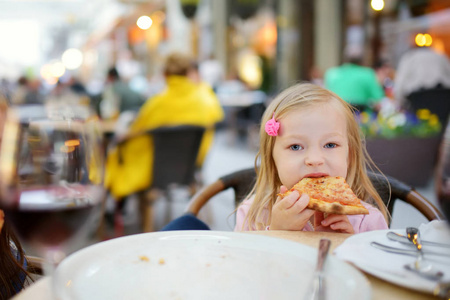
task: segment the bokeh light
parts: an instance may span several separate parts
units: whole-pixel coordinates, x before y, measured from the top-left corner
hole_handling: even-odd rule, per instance
[[[429,47],[429,45],[430,47],[433,41],[431,35],[427,34],[424,34],[425,40],[425,46]]]
[[[61,61],[53,61],[51,62],[46,64],[41,67],[40,72],[41,77],[49,84],[52,85],[56,84],[59,78],[64,75],[66,69]]]
[[[66,71],[65,68],[64,64],[60,61],[55,61],[51,63],[50,67],[50,71],[52,76],[58,78],[64,75],[65,71]]]
[[[426,34],[418,33],[415,38],[415,42],[417,46],[422,47],[426,46],[427,47],[431,46],[433,41],[431,35],[427,34]]]
[[[72,48],[65,51],[62,56],[62,62],[67,70],[74,70],[80,67],[83,61],[83,55],[81,51],[77,49],[73,48]]]
[[[238,72],[241,79],[253,88],[257,88],[261,85],[262,81],[262,72],[261,68],[262,62],[260,58],[256,54],[249,52],[242,54],[239,60],[239,65]]]
[[[384,6],[385,5],[384,0],[372,0],[371,2],[371,6],[373,10],[378,11],[379,11],[383,10]]]
[[[136,23],[137,26],[141,29],[145,30],[150,28],[153,22],[151,18],[148,16],[143,16],[139,17]]]

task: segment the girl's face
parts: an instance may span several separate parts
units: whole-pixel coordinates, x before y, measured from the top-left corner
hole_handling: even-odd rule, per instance
[[[283,185],[289,189],[300,180],[307,177],[340,176],[346,178],[349,152],[346,123],[342,113],[331,105],[322,105],[314,107],[297,109],[290,112],[280,119],[280,127],[279,134],[276,138],[273,151],[273,156],[280,179]]]

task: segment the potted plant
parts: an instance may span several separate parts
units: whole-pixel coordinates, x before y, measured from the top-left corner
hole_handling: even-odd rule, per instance
[[[366,147],[369,154],[376,165],[384,174],[389,175],[402,181],[414,187],[422,187],[428,184],[433,175],[442,134],[442,126],[437,116],[426,109],[421,109],[416,112],[402,111],[398,111],[382,112],[378,113],[365,111],[356,115],[362,131],[366,138]]]

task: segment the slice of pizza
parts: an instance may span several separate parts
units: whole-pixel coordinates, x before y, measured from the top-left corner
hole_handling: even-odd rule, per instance
[[[361,200],[357,197],[346,182],[344,178],[340,177],[330,177],[308,178],[304,178],[294,185],[292,189],[280,195],[283,198],[296,190],[301,194],[305,193],[309,195],[310,199],[308,206],[308,208],[326,213],[351,215],[360,214],[369,214],[368,210],[361,204]]]

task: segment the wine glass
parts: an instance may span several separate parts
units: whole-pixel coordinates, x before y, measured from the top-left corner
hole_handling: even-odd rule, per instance
[[[25,249],[31,248],[45,259],[44,271],[47,275],[51,275],[55,267],[64,257],[68,250],[79,244],[91,230],[101,209],[105,191],[103,187],[104,159],[102,136],[95,118],[88,110],[76,107],[56,108],[32,105],[32,106],[13,107],[8,110],[2,134],[2,142],[0,156],[0,208],[4,210],[7,221],[12,224],[14,229]]]
[[[449,121],[446,128],[442,141],[437,165],[436,190],[439,204],[450,226],[450,121]]]

